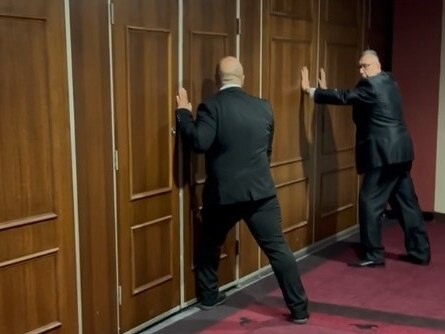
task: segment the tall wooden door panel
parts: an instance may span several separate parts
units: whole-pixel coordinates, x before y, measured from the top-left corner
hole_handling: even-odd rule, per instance
[[[245,77],[243,89],[248,93],[255,96],[261,96],[261,56],[261,34],[262,30],[261,23],[261,16],[262,0],[258,1],[240,0],[240,7],[241,30],[240,41],[240,60],[243,65],[243,68]],[[239,277],[241,278],[259,270],[259,248],[251,234],[246,224],[243,223],[239,225]]]
[[[357,223],[357,194],[358,178],[355,170],[354,151],[354,142],[355,130],[352,120],[352,108],[348,106],[319,106],[320,111],[317,123],[319,127],[317,163],[318,182],[317,186],[315,240],[321,240]],[[326,70],[327,81],[328,87],[339,88],[349,88],[354,86],[358,78],[357,62],[360,56],[363,42],[363,2],[354,0],[325,0],[321,2],[320,43],[320,66]]]
[[[236,34],[235,30],[236,16],[236,0],[184,0],[184,87],[188,90],[190,99],[194,108],[203,100],[216,93],[215,74],[216,65],[221,57],[229,55],[236,56]],[[191,166],[184,171],[186,187],[184,199],[185,217],[184,235],[185,299],[189,300],[195,297],[194,284],[193,264],[194,248],[198,236],[197,232],[200,221],[200,213],[202,206],[202,200],[201,196],[205,177],[204,161],[202,155],[186,154],[184,161],[184,166]],[[235,281],[235,267],[236,263],[235,250],[235,229],[229,233],[222,251],[219,272],[219,280],[220,286]]]
[[[179,233],[177,215],[177,190],[174,163],[174,137],[172,133],[174,122],[175,97],[177,77],[177,0],[172,0],[115,0],[114,4],[113,49],[115,111],[118,157],[117,187],[118,209],[119,277],[121,289],[120,331],[126,331],[180,305],[179,256]]]
[[[77,310],[73,215],[73,206],[67,78],[64,18],[64,2],[60,0],[0,0],[0,128],[0,329],[0,333],[16,334],[31,333],[77,333]]]
[[[291,249],[295,251],[311,244],[313,227],[311,201],[314,179],[313,110],[304,106],[305,101],[300,89],[300,73],[302,65],[315,66],[316,62],[316,45],[318,8],[316,1],[309,0],[305,1],[270,0],[265,2],[264,18],[265,26],[270,28],[264,33],[264,46],[263,57],[265,61],[263,89],[264,97],[270,100],[275,116],[275,131],[271,163],[274,178],[281,207],[283,231]],[[262,264],[266,263],[263,257]]]

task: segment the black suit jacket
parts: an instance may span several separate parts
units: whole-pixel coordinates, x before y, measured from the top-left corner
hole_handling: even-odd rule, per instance
[[[204,205],[223,205],[262,199],[276,195],[274,183],[271,175],[269,162],[273,135],[273,115],[269,103],[264,100],[250,96],[237,87],[232,87],[220,91],[213,97],[198,106],[196,122],[187,109],[178,109],[176,113],[178,126],[183,139],[195,152],[205,153],[206,179],[203,194]]]
[[[397,163],[408,162],[414,159],[412,143],[403,118],[401,98],[397,84],[388,73],[383,72],[379,74],[359,81],[354,90],[326,89],[316,89],[314,95],[314,102],[324,104],[353,105],[353,119],[356,126],[356,163],[358,173],[363,173],[370,169]]]

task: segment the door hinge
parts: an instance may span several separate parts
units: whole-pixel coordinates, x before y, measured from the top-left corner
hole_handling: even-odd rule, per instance
[[[235,255],[239,255],[239,240],[236,240],[235,245]]]
[[[110,22],[113,26],[114,23],[114,3],[112,2],[110,2],[109,8],[109,12]]]
[[[117,299],[119,307],[121,304],[122,306],[122,287],[119,285],[117,288]]]
[[[119,151],[115,150],[114,155],[114,167],[117,172],[119,169],[119,161],[118,152]]]
[[[236,21],[236,33],[237,35],[241,35],[241,18],[237,18]]]

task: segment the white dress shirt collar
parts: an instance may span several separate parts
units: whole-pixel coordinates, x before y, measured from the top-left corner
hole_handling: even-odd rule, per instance
[[[226,84],[224,85],[218,90],[221,91],[228,88],[236,87],[241,88],[242,86],[238,84]]]

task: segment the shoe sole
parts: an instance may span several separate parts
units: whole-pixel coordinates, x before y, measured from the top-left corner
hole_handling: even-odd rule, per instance
[[[347,265],[348,267],[357,268],[368,268],[385,267],[386,265],[386,263],[375,263],[367,265],[361,265],[354,263],[348,263]]]
[[[292,322],[296,324],[306,324],[308,320],[308,318],[303,318],[301,319],[292,319]]]
[[[207,305],[199,304],[198,307],[202,310],[210,310],[215,307],[222,304],[226,302],[227,297],[225,296],[224,298],[212,305]]]

